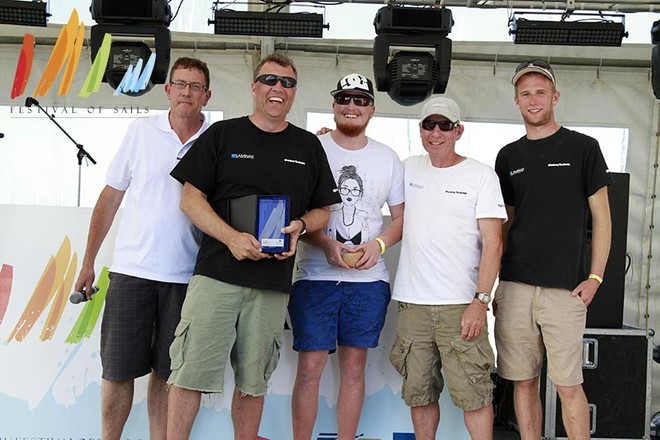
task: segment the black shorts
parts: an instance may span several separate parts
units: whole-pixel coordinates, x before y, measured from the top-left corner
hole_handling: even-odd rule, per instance
[[[166,381],[170,374],[170,364],[169,349],[174,337],[174,331],[180,320],[180,314],[188,284],[168,283],[148,280],[116,273],[109,273],[110,282],[105,301],[105,307],[101,330],[101,359],[103,371],[102,375],[103,379],[114,381],[128,380],[143,376],[154,370]]]

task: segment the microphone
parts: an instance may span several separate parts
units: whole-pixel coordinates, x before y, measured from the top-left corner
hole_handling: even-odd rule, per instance
[[[86,291],[85,287],[83,287],[81,292],[74,292],[70,295],[69,300],[72,304],[78,304],[82,302],[86,302],[87,300]],[[99,291],[99,287],[97,285],[93,285],[91,295],[93,295]]]
[[[27,97],[25,101],[25,105],[26,107],[30,107],[33,105],[39,105],[39,102],[33,98],[31,97]]]
[[[4,138],[4,133],[0,133],[0,139],[3,138]]]

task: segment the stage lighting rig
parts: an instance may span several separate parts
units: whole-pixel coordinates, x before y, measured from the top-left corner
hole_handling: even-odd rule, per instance
[[[47,27],[47,18],[51,15],[47,11],[47,4],[43,1],[0,0],[0,24],[7,24],[27,26],[32,26]]]
[[[222,2],[217,1],[213,3],[214,19],[207,21],[209,25],[214,25],[214,34],[235,35],[248,35],[282,37],[299,37],[322,38],[324,29],[330,28],[325,24],[323,14],[302,12],[296,13],[263,11],[235,11],[222,6]],[[289,4],[283,2],[280,6],[275,6],[270,9],[281,8]],[[230,5],[237,5],[233,1]]]
[[[168,27],[172,19],[172,15],[167,0],[93,0],[90,10],[94,19],[98,24],[91,28],[91,40],[92,58],[96,57],[106,32],[113,36],[108,65],[103,80],[115,90],[130,66],[135,66],[140,58],[146,63],[154,47],[156,55],[156,59],[151,77],[146,89],[136,92],[121,92],[130,96],[139,96],[147,92],[156,84],[164,84],[167,79],[171,53],[171,35]]]
[[[448,82],[451,66],[452,41],[446,37],[454,24],[451,11],[445,8],[426,8],[391,6],[380,8],[374,20],[374,25],[377,35],[374,41],[373,52],[374,74],[378,91],[386,91],[393,100],[401,105],[410,106],[423,101],[434,93],[444,93]],[[430,48],[433,52],[400,50],[390,58],[390,47],[412,48]]]
[[[554,14],[546,12],[541,13],[535,12],[514,12],[510,21],[510,27],[509,34],[513,36],[515,44],[571,45],[576,46],[621,46],[623,38],[629,36],[625,29],[625,16],[621,14],[593,14],[576,12],[569,14]],[[522,16],[531,14],[547,16],[560,16],[559,20],[531,20]]]

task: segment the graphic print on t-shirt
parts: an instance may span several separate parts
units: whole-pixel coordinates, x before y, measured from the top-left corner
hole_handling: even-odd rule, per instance
[[[340,169],[336,180],[342,202],[333,206],[331,210],[330,220],[326,228],[326,234],[331,238],[344,244],[353,245],[358,245],[369,240],[368,212],[362,209],[362,202],[364,194],[364,186],[362,177],[358,174],[356,166],[352,165],[345,165]]]

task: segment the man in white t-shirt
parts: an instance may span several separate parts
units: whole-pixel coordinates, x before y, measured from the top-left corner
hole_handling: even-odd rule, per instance
[[[201,111],[211,97],[209,69],[205,63],[197,59],[184,57],[177,60],[172,67],[165,89],[170,105],[169,112],[146,118],[140,118],[131,124],[107,172],[106,185],[99,197],[92,215],[85,254],[75,288],[90,299],[95,276],[94,266],[97,255],[125,195],[126,203],[116,239],[101,331],[102,390],[101,394],[103,440],[119,440],[133,404],[134,379],[150,373],[147,401],[151,440],[166,439],[168,393],[166,384],[170,371],[169,351],[199,247],[201,234],[179,208],[182,186],[168,174],[209,124]]]
[[[403,167],[396,153],[389,147],[366,136],[365,131],[375,110],[373,83],[362,75],[354,73],[342,77],[331,94],[334,98],[333,109],[336,129],[320,137],[343,202],[332,206],[329,222],[322,231],[306,235],[298,249],[298,256],[289,308],[294,338],[293,348],[298,352],[298,369],[293,391],[292,404],[294,440],[311,440],[318,407],[319,382],[330,352],[339,351],[340,385],[337,410],[338,440],[355,439],[364,397],[367,350],[377,346],[390,298],[389,276],[382,254],[401,239],[404,204]],[[385,228],[381,208],[388,203],[392,221]]]
[[[445,97],[435,97],[426,102],[422,111],[420,129],[422,143],[428,154],[409,158],[404,163],[405,170],[406,208],[400,258],[392,298],[399,301],[396,338],[390,356],[391,363],[403,377],[402,398],[410,408],[416,440],[434,440],[440,419],[439,398],[445,382],[455,405],[463,410],[465,424],[472,439],[492,440],[493,411],[492,406],[493,385],[490,376],[495,361],[488,338],[486,320],[490,294],[498,272],[502,249],[501,224],[507,219],[497,176],[492,168],[456,153],[455,145],[465,130],[460,121],[460,110],[455,101]]]

